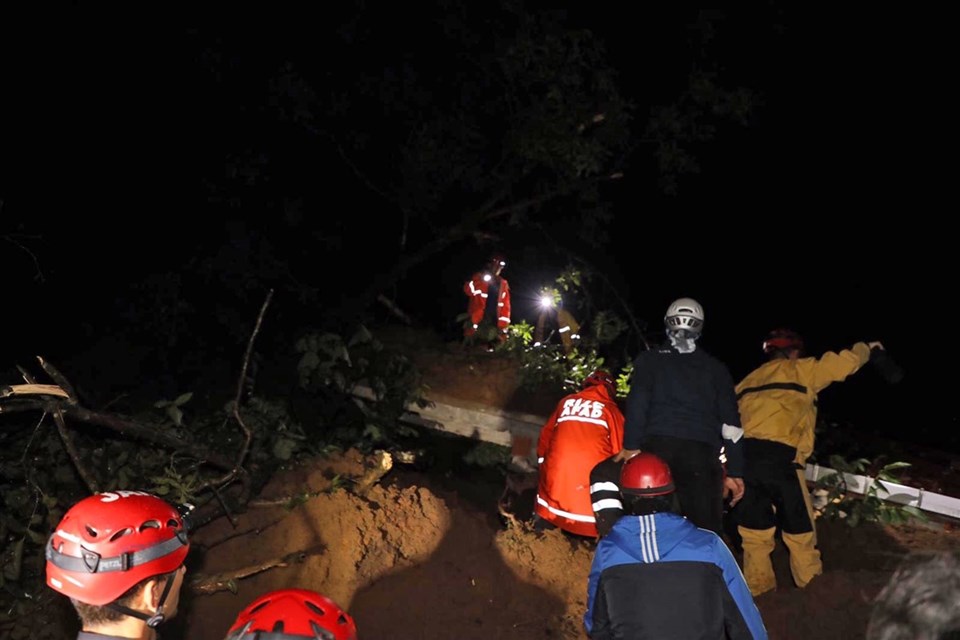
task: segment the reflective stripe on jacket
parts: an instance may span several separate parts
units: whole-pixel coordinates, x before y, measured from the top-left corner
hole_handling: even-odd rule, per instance
[[[739,411],[745,437],[779,442],[797,449],[796,464],[804,464],[813,451],[817,411],[817,394],[832,383],[842,381],[857,371],[869,360],[870,348],[866,343],[858,342],[848,350],[824,353],[820,358],[808,357],[792,359],[780,358],[768,361],[747,375],[736,387]]]
[[[490,278],[497,277],[485,272],[476,272],[469,281],[465,283],[463,289],[468,298],[467,312],[470,320],[474,326],[479,325],[483,318],[486,305],[488,300],[489,284],[485,276]],[[506,332],[511,322],[511,302],[509,282],[500,275],[499,280],[499,299],[497,303],[497,327],[502,332]]]

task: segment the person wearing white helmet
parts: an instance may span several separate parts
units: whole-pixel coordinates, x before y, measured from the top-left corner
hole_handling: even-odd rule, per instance
[[[743,496],[742,465],[742,434],[733,379],[726,365],[698,346],[705,318],[702,306],[692,298],[682,297],[669,304],[664,319],[666,340],[662,345],[640,353],[636,359],[625,404],[624,451],[596,466],[591,475],[591,491],[601,535],[619,514],[613,477],[618,476],[616,466],[642,450],[657,454],[671,466],[676,483],[677,495],[685,517],[697,526],[724,536],[723,517],[725,495],[734,506]]]

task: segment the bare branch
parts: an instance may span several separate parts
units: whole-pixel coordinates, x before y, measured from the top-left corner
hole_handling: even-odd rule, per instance
[[[57,410],[53,412],[53,416],[65,448],[77,471],[91,493],[94,494],[99,492],[98,484],[96,480],[83,465],[65,423],[62,410]]]
[[[37,355],[37,359],[44,370],[57,384],[58,386],[66,392],[74,404],[79,404],[79,398],[73,387],[65,377],[53,365],[46,361],[41,357]]]
[[[224,590],[236,591],[236,580],[251,576],[276,567],[286,567],[293,563],[301,563],[308,557],[324,551],[322,547],[315,550],[301,550],[286,555],[281,558],[272,559],[255,565],[251,565],[232,571],[219,573],[209,576],[198,574],[190,584],[190,588],[193,593],[200,595],[209,595]]]
[[[272,288],[268,293],[262,306],[248,343],[241,371],[238,380],[236,393],[233,404],[232,414],[244,433],[244,442],[236,459],[230,471],[221,477],[204,482],[196,491],[199,492],[214,486],[220,487],[228,483],[240,472],[244,460],[249,450],[250,443],[252,439],[252,432],[243,421],[239,411],[246,376],[253,350],[255,339],[261,327],[267,309],[271,301],[274,292]]]

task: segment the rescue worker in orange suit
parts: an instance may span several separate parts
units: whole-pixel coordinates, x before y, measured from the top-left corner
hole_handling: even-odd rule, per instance
[[[464,337],[469,339],[474,337],[483,324],[496,329],[496,340],[502,343],[506,340],[511,320],[511,300],[509,283],[501,274],[506,265],[505,258],[499,254],[494,254],[484,269],[473,274],[471,278],[464,284],[463,289],[468,298],[467,315],[468,317],[464,326]]]
[[[762,347],[769,360],[747,375],[736,387],[739,410],[744,431],[745,464],[744,469],[745,494],[735,513],[742,542],[744,574],[753,596],[776,589],[776,579],[770,555],[774,548],[776,529],[780,528],[783,541],[789,552],[792,577],[797,587],[804,587],[816,576],[822,573],[822,562],[817,545],[814,515],[804,473],[806,461],[814,449],[814,432],[817,415],[817,394],[832,383],[842,381],[857,371],[870,360],[872,352],[880,353],[884,348],[880,342],[858,342],[849,349],[823,354],[820,358],[802,357],[804,345],[802,338],[793,330],[779,329],[770,333]]]
[[[590,491],[590,471],[600,462],[622,450],[624,417],[616,401],[616,383],[608,371],[596,370],[584,380],[581,391],[567,396],[560,400],[553,413],[541,429],[537,450],[539,466],[539,479],[535,510],[536,517],[572,534],[596,538],[597,531]]]

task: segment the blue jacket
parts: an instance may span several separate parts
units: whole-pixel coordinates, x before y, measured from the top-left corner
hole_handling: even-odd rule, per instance
[[[597,545],[588,583],[588,606],[583,622],[592,640],[635,640],[643,638],[690,640],[767,640],[767,631],[737,563],[724,542],[713,532],[698,528],[681,516],[671,513],[658,513],[650,515],[622,517]]]

